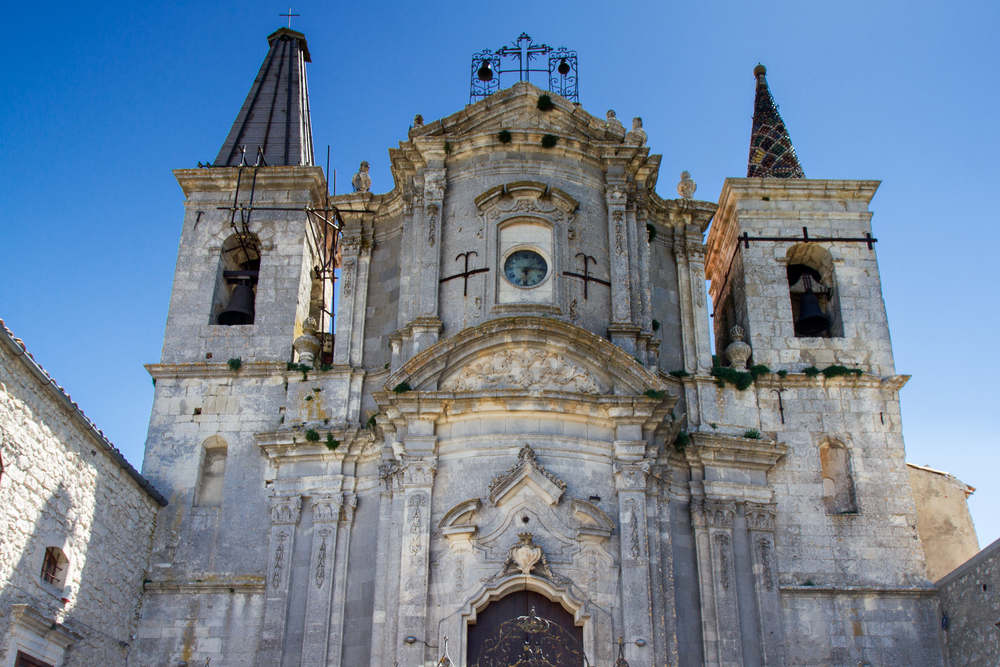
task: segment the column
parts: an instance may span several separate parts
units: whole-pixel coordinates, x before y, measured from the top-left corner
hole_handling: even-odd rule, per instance
[[[783,628],[775,559],[775,519],[776,509],[773,503],[758,503],[746,502],[745,515],[750,547],[759,622],[760,644],[765,665],[784,665],[785,659],[783,648]]]
[[[296,526],[301,512],[301,495],[275,496],[270,498],[270,508],[271,522],[269,539],[270,553],[265,583],[265,599],[264,622],[260,640],[257,663],[262,666],[280,664],[285,631],[288,602],[288,593]]]
[[[337,547],[337,524],[341,509],[341,495],[338,493],[313,497],[313,540],[306,599],[306,616],[303,639],[302,656],[302,664],[323,664],[326,658],[330,626],[330,613],[331,595],[334,580],[333,569]]]
[[[647,462],[616,464],[615,482],[618,493],[623,631],[626,641],[625,646],[626,658],[633,667],[651,666],[653,662],[652,602],[650,586],[650,571],[647,523],[646,491],[649,466]],[[643,640],[644,646],[635,645],[638,639]]]

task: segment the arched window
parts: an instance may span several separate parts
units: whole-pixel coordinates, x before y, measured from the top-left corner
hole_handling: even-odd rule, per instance
[[[67,572],[69,564],[68,560],[63,551],[59,547],[49,546],[45,551],[41,573],[41,577],[43,581],[54,586],[61,587],[65,585]]]
[[[850,453],[843,444],[835,440],[831,440],[824,443],[820,448],[820,458],[822,471],[823,491],[823,500],[828,514],[849,514],[857,512],[857,507],[851,469]]]
[[[261,259],[259,239],[253,234],[234,234],[225,241],[221,249],[219,267],[212,307],[211,323],[223,325],[242,325],[253,324],[255,313],[255,300]]]
[[[786,254],[787,265],[786,270],[795,333],[795,337],[839,337],[844,334],[839,310],[839,302],[835,282],[832,256],[825,248],[813,243],[800,243],[791,247]]]
[[[203,451],[194,503],[197,506],[218,506],[222,504],[223,494],[223,485],[228,447],[226,441],[217,436],[212,436],[205,441],[202,447]]]

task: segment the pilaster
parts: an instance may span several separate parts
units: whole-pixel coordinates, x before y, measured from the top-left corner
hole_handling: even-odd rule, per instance
[[[781,606],[777,581],[777,566],[775,560],[775,522],[776,506],[772,503],[759,503],[747,502],[744,509],[749,541],[754,578],[755,598],[758,612],[760,643],[764,665],[785,665],[785,660]]]
[[[704,506],[704,517],[710,544],[711,572],[714,592],[719,654],[719,664],[738,666],[743,664],[742,642],[735,570],[733,539],[733,526],[736,508],[734,501],[706,498]]]
[[[291,561],[294,547],[296,527],[301,513],[302,497],[298,495],[290,496],[273,496],[270,500],[270,543],[271,551],[265,583],[265,599],[264,622],[256,664],[263,666],[280,664],[281,660],[287,616],[289,584],[291,573]]]
[[[326,658],[330,629],[330,611],[338,540],[337,525],[341,510],[342,498],[339,493],[316,496],[312,499],[313,525],[312,553],[310,559],[308,589],[306,596],[306,609],[302,653],[302,664],[321,664]]]
[[[630,276],[628,250],[628,236],[625,215],[625,211],[627,199],[624,182],[616,182],[608,181],[607,186],[606,197],[609,243],[612,315],[611,319],[612,325],[632,325],[632,317],[629,290],[630,286]],[[612,342],[619,344],[612,335]]]
[[[408,636],[423,638],[426,633],[426,618],[429,576],[430,516],[433,480],[436,469],[435,456],[425,457],[405,456],[402,471],[403,481],[404,515],[402,523],[402,533],[400,563],[397,643],[401,665],[418,665],[424,662],[424,642],[407,643],[404,639]]]
[[[653,607],[650,585],[650,564],[646,498],[649,466],[648,462],[616,464],[615,480],[618,497],[620,536],[620,549],[623,633],[626,639],[626,659],[635,667],[653,665],[653,631],[651,614]]]
[[[335,556],[333,599],[329,621],[329,639],[326,665],[342,665],[343,640],[345,621],[345,609],[347,594],[349,558],[351,535],[353,529],[355,512],[358,500],[355,494],[349,493],[343,495],[340,518],[335,527],[339,534]],[[302,664],[311,664],[304,660]]]

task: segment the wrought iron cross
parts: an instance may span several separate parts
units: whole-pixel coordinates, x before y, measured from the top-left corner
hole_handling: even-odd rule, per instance
[[[288,18],[288,28],[290,28],[291,22],[291,18],[300,16],[300,14],[292,13],[292,9],[290,6],[287,14],[279,14],[279,16],[286,17]]]
[[[564,271],[563,275],[579,278],[584,281],[584,295],[585,301],[588,297],[588,288],[589,282],[596,282],[610,287],[610,282],[594,277],[589,274],[589,267],[590,263],[596,263],[597,259],[580,251],[574,257],[582,257],[584,262],[583,274],[572,272]]]
[[[487,267],[469,270],[469,259],[470,255],[478,256],[477,251],[467,251],[469,252],[459,253],[454,260],[458,261],[464,258],[464,271],[438,280],[441,283],[457,278],[463,278],[463,297],[467,296],[467,288],[469,276],[488,271]]]

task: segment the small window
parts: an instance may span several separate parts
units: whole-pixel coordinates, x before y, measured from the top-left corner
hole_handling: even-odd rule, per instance
[[[66,575],[69,563],[63,551],[57,547],[47,547],[45,552],[41,574],[42,580],[54,586],[60,587],[64,586],[66,579]]]
[[[836,441],[828,441],[820,448],[823,488],[823,500],[828,514],[850,514],[857,513],[857,507],[851,469],[850,453],[844,445]]]
[[[195,501],[196,506],[218,506],[222,504],[223,494],[223,487],[227,454],[227,444],[223,439],[215,435],[203,442],[203,455],[200,469]]]
[[[53,667],[53,665],[38,659],[21,651],[18,650],[14,664],[14,667]]]

